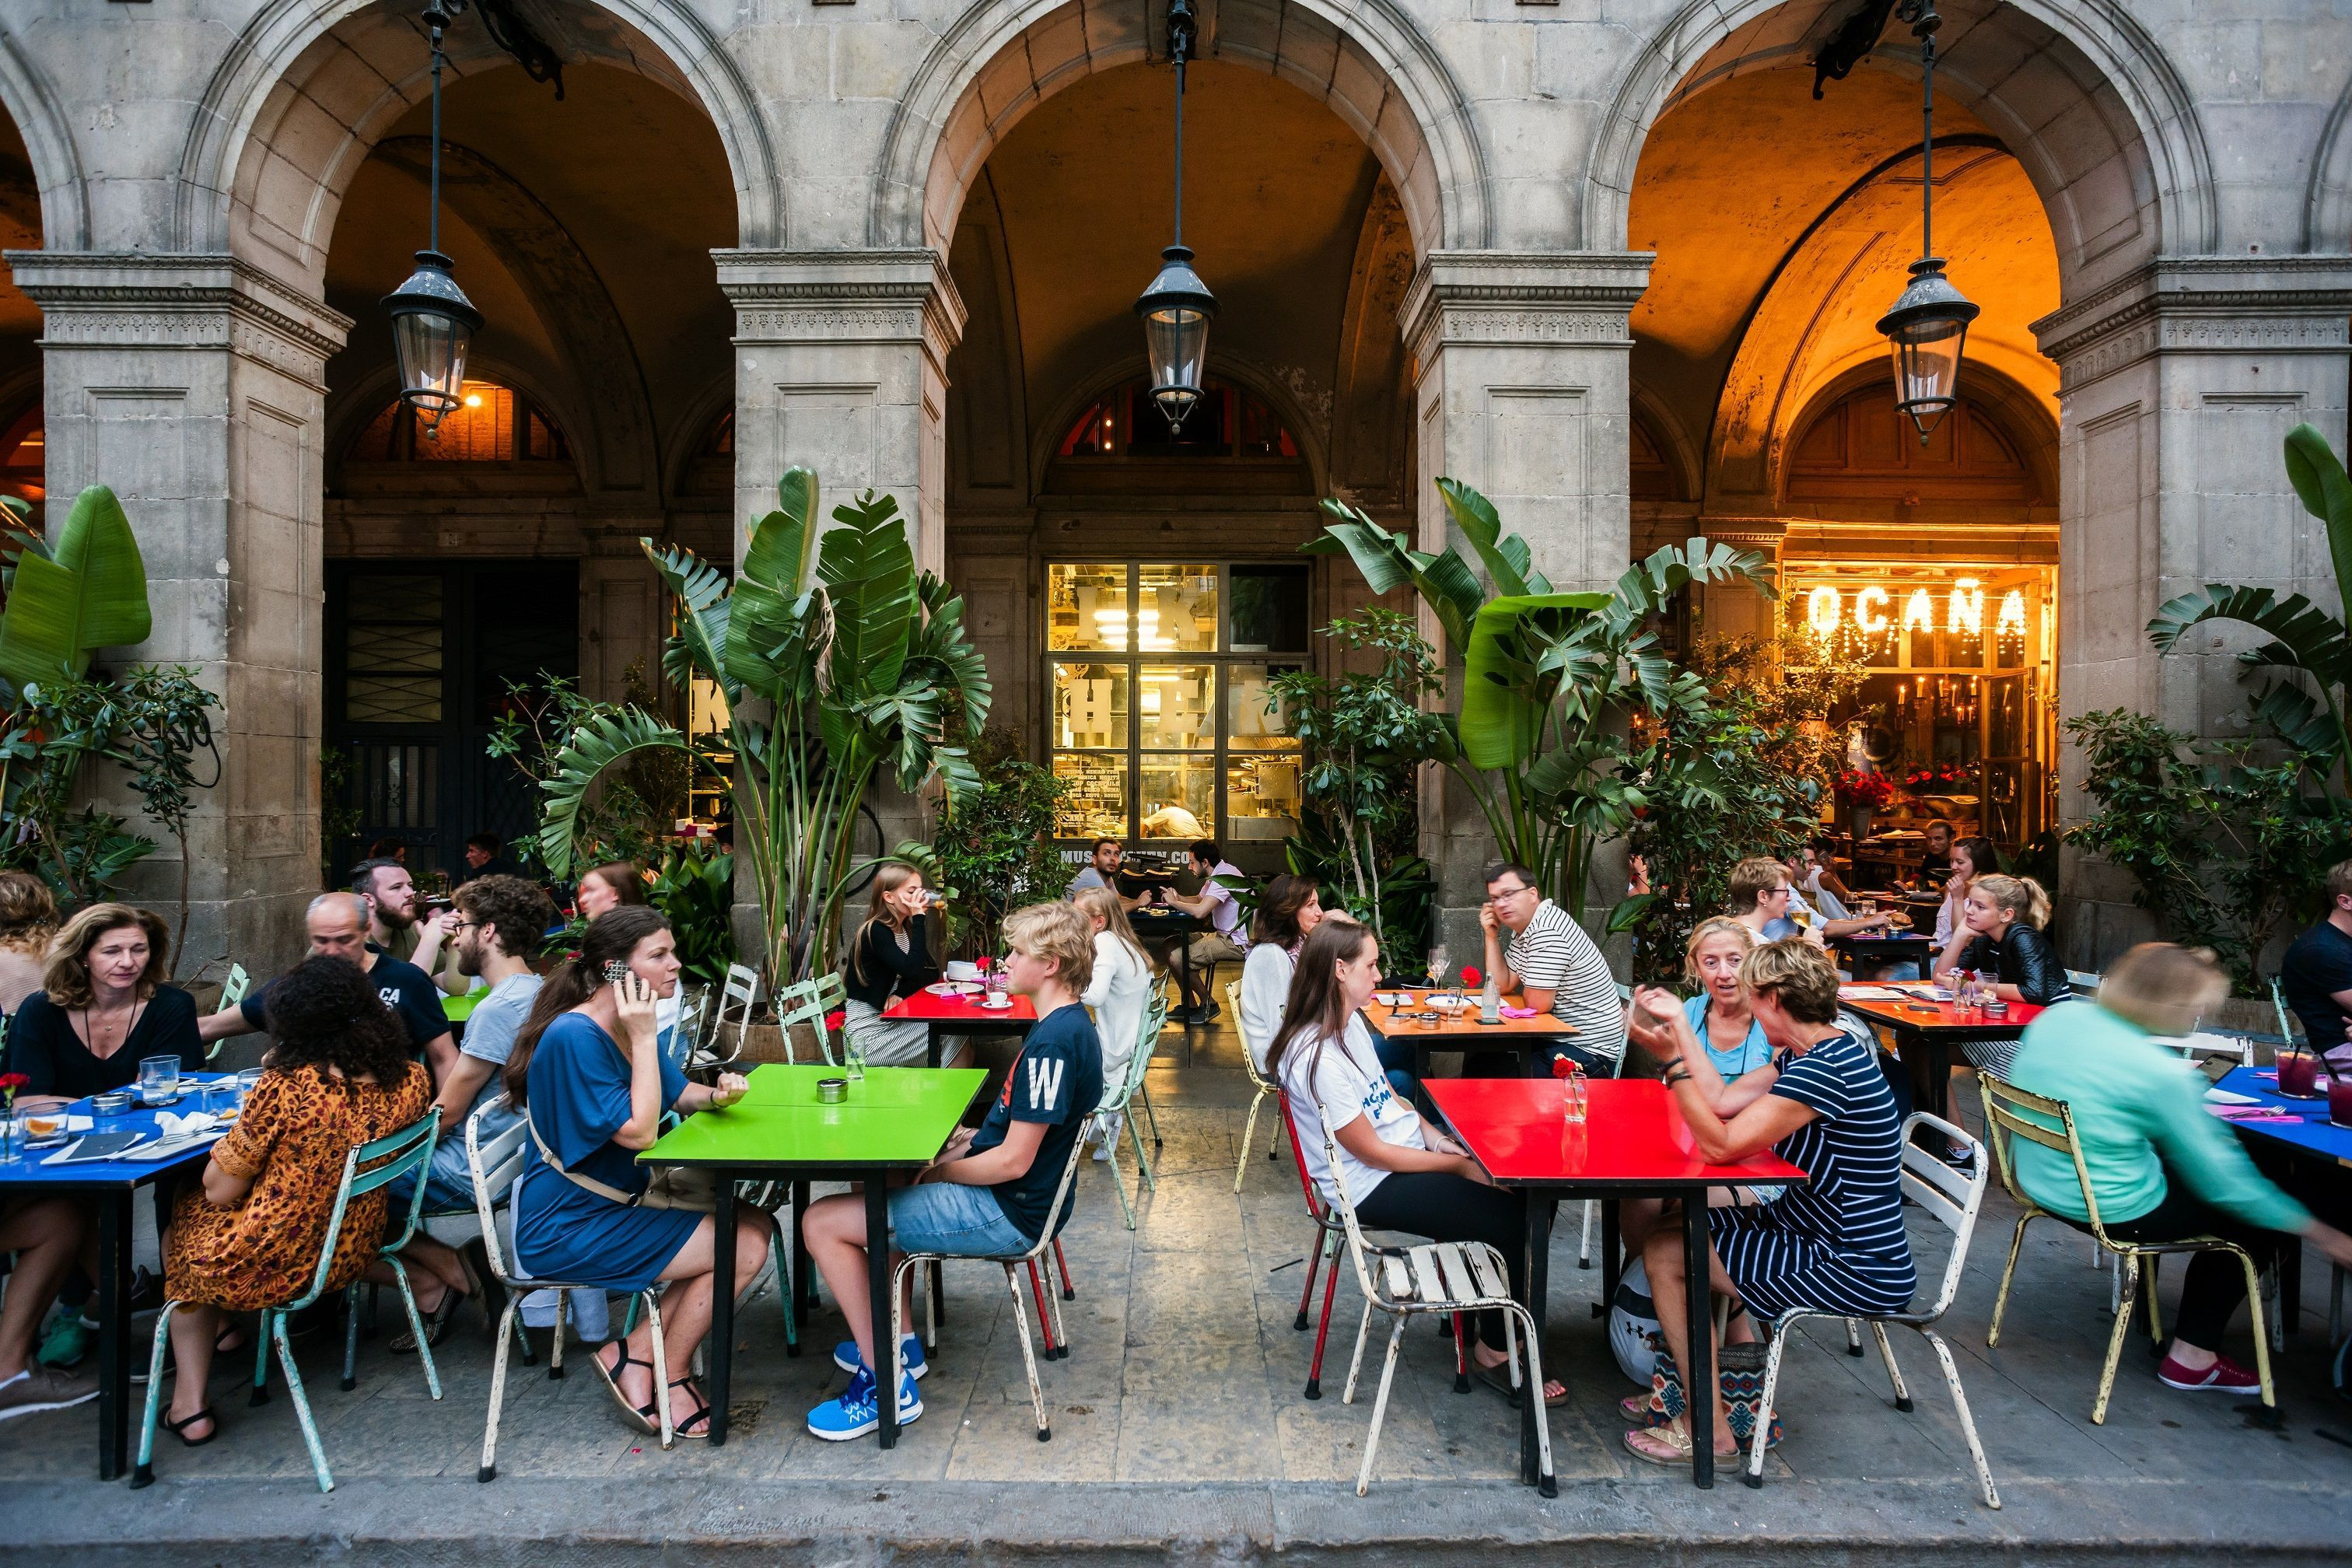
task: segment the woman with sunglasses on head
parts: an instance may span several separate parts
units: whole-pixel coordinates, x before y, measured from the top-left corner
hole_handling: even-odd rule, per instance
[[[722,1109],[747,1092],[745,1079],[727,1073],[712,1088],[690,1084],[658,1048],[656,1002],[675,991],[680,968],[668,922],[650,907],[625,907],[596,919],[583,934],[580,956],[544,982],[503,1072],[509,1099],[529,1119],[533,1153],[516,1186],[516,1263],[525,1274],[634,1292],[670,1280],[661,1304],[666,1357],[672,1371],[686,1369],[711,1319],[715,1226],[709,1214],[663,1205],[635,1156],[658,1140],[663,1115]],[[591,1358],[597,1374],[633,1426],[646,1433],[657,1431],[650,1323]],[[751,1282],[762,1268],[772,1234],[769,1217],[755,1209],[739,1215],[735,1245],[740,1280]],[[670,1382],[674,1427],[679,1436],[707,1436],[709,1405],[690,1376]]]

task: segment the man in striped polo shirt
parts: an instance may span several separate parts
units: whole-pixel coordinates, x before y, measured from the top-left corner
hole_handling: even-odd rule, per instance
[[[1611,1072],[1625,1048],[1624,1006],[1604,957],[1580,924],[1549,899],[1541,897],[1531,871],[1513,862],[1491,864],[1486,870],[1486,901],[1480,910],[1487,966],[1504,992],[1518,991],[1528,1006],[1551,1012],[1580,1031],[1573,1040],[1554,1041],[1546,1047],[1543,1069],[1559,1055],[1570,1056],[1591,1072]]]

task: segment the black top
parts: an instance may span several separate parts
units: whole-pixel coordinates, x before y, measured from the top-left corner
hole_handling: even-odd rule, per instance
[[[894,998],[910,996],[941,978],[942,969],[928,952],[927,916],[916,915],[907,923],[907,947],[900,948],[896,932],[878,921],[867,927],[851,953],[845,974],[846,995],[883,1011]]]
[[[997,1100],[971,1142],[968,1152],[976,1155],[1003,1143],[1013,1120],[1043,1123],[1044,1135],[1026,1173],[989,1188],[1010,1222],[1034,1241],[1046,1228],[1052,1201],[1076,1142],[1104,1093],[1099,1039],[1084,1006],[1074,1003],[1060,1007],[1033,1024]],[[1056,1224],[1065,1223],[1076,1195],[1072,1192]]]
[[[1992,972],[2000,982],[2017,986],[2024,1002],[2038,1005],[2050,1005],[2071,997],[2072,992],[2066,973],[2046,933],[2021,920],[2011,924],[2004,940],[1997,946],[1989,936],[1978,935],[1959,955],[1958,968]]]
[[[37,991],[27,996],[7,1026],[6,1070],[26,1074],[30,1080],[20,1092],[28,1095],[58,1095],[74,1099],[134,1085],[142,1058],[177,1054],[185,1071],[202,1070],[206,1048],[198,1037],[196,1004],[186,991],[163,984],[140,1014],[124,1044],[104,1059],[94,1056],[73,1029],[68,1012]]]
[[[2347,1020],[2334,994],[2352,989],[2352,939],[2328,921],[2324,921],[2299,935],[2284,955],[2281,975],[2284,998],[2304,1025],[2311,1047],[2324,1055],[2344,1046],[2347,1038]]]
[[[380,1000],[400,1019],[413,1053],[421,1059],[427,1044],[451,1030],[436,985],[420,968],[371,947],[375,958],[367,973],[377,985]],[[267,1000],[275,982],[246,997],[238,1006],[248,1025],[258,1030],[268,1030]]]

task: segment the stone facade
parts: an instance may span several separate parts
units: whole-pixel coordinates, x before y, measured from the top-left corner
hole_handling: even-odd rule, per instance
[[[37,188],[38,242],[7,253],[15,286],[37,307],[49,492],[109,482],[142,523],[160,612],[147,656],[194,663],[226,698],[226,782],[203,801],[197,950],[282,958],[319,861],[324,502],[330,439],[384,395],[381,363],[331,376],[354,317],[328,302],[329,260],[362,165],[423,98],[426,54],[413,7],[343,0],[16,0],[0,16],[0,97]],[[2062,713],[2126,701],[2207,731],[2228,725],[2227,647],[2158,661],[2138,630],[2162,598],[2210,574],[2324,589],[2327,554],[2277,469],[2276,437],[2304,418],[2343,437],[2352,269],[2352,11],[2338,0],[1951,1],[1939,84],[1979,137],[2015,160],[2042,203],[2059,306],[2031,326],[2055,387]],[[1489,489],[1558,581],[1601,584],[1621,570],[1635,538],[1627,466],[1641,393],[1630,325],[1653,265],[1633,223],[1643,149],[1660,118],[1708,85],[1806,60],[1852,6],[1759,0],[1209,0],[1202,53],[1300,89],[1370,149],[1411,280],[1381,299],[1369,430],[1402,426],[1394,460],[1368,445],[1375,510],[1443,537],[1428,478],[1451,472]],[[651,79],[709,119],[731,186],[733,243],[711,247],[716,284],[732,310],[731,384],[738,517],[761,510],[783,464],[814,459],[831,485],[894,490],[931,566],[970,556],[1001,602],[974,603],[981,635],[1023,616],[1015,557],[958,545],[1045,526],[1032,483],[988,498],[962,486],[950,364],[972,311],[948,264],[977,179],[1023,120],[1076,82],[1156,57],[1159,11],[1142,0],[547,1],[530,8],[562,58]],[[718,409],[657,389],[632,439],[661,448],[583,502],[558,547],[583,558],[584,671],[605,689],[658,637],[660,609],[631,565],[634,534],[709,513],[678,495],[683,432]],[[1345,488],[1337,424],[1297,404],[1318,480]],[[450,37],[456,82],[509,64],[471,16]],[[1467,907],[1475,845],[1440,825],[1450,905]],[[1007,472],[1028,474],[1045,451],[1033,416],[1013,436]],[[1916,54],[1897,28],[1873,66],[1916,81]],[[2095,905],[2128,903],[2094,868],[2072,868],[2074,889]],[[1779,426],[1863,358],[1827,359]],[[1684,415],[1681,442],[1704,454],[1712,409]],[[2083,921],[2107,946],[2128,926]]]

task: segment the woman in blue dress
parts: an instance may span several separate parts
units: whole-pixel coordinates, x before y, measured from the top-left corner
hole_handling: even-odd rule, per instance
[[[648,1204],[649,1175],[635,1156],[656,1142],[663,1116],[723,1109],[749,1088],[739,1075],[723,1075],[714,1088],[690,1084],[658,1048],[657,1005],[676,992],[680,966],[668,922],[650,907],[625,905],[588,926],[577,958],[545,982],[505,1068],[506,1091],[529,1118],[535,1152],[517,1186],[515,1245],[518,1266],[527,1275],[635,1292],[667,1280],[661,1305],[667,1365],[682,1371],[708,1329],[711,1317],[714,1222],[707,1213]],[[649,1321],[592,1356],[593,1368],[634,1426],[658,1431]],[[772,1234],[768,1215],[751,1209],[737,1220],[738,1280],[754,1279],[764,1263]],[[674,1431],[679,1436],[707,1436],[709,1404],[689,1376],[670,1381]]]

